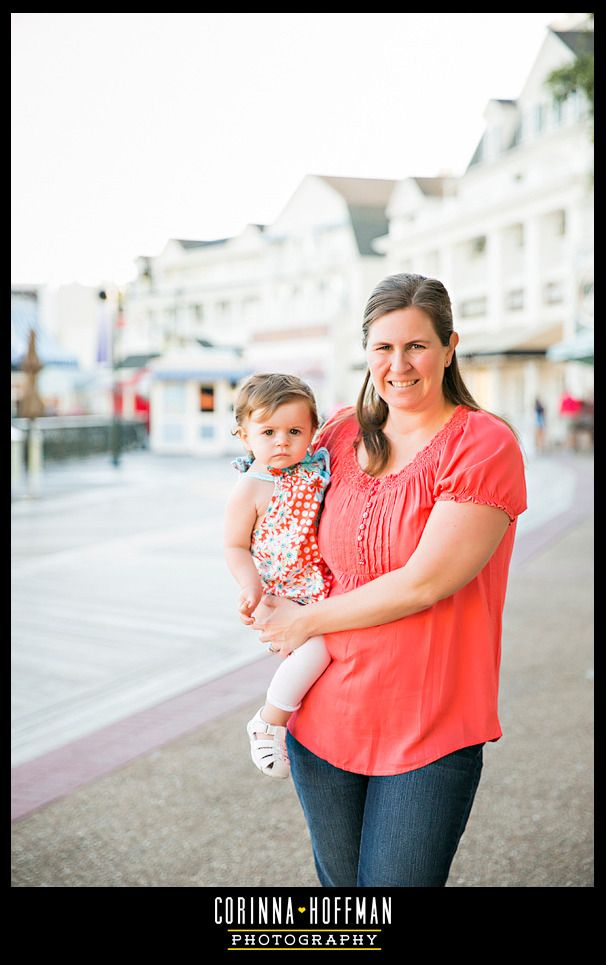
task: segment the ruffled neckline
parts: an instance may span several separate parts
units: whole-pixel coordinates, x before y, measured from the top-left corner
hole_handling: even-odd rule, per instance
[[[301,467],[311,470],[323,475],[328,474],[329,460],[329,456],[327,448],[321,447],[313,453],[306,453],[305,457],[299,462],[285,468],[273,467],[268,465],[263,467],[266,473],[277,478],[295,473]],[[254,461],[254,456],[250,454],[246,456],[239,456],[231,461],[231,465],[238,471],[245,474],[250,468]]]
[[[397,472],[378,477],[371,476],[362,469],[358,462],[357,451],[354,444],[357,434],[347,446],[346,450],[348,459],[345,468],[345,474],[349,481],[359,488],[366,488],[371,486],[389,488],[400,483],[405,479],[429,464],[434,458],[436,451],[442,447],[447,437],[466,421],[470,410],[460,403],[447,421],[434,435],[425,446],[418,451],[409,463]]]

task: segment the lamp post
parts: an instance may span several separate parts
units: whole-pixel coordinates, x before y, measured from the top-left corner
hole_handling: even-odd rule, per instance
[[[110,448],[113,465],[117,467],[120,463],[121,445],[121,428],[119,408],[119,382],[117,372],[117,329],[122,326],[122,293],[118,292],[115,312],[105,309],[101,317],[100,332],[100,340],[98,356],[98,361],[109,361],[111,368],[111,409]],[[99,300],[104,304],[109,300],[105,289],[98,292]]]
[[[32,328],[29,333],[28,350],[20,366],[26,374],[26,384],[20,407],[21,415],[29,420],[29,426],[27,440],[28,490],[30,496],[38,496],[40,491],[43,451],[42,434],[35,421],[44,414],[44,404],[38,392],[37,379],[43,365],[38,356],[36,346],[36,331]]]
[[[116,310],[112,317],[111,342],[112,376],[112,415],[111,444],[112,462],[115,467],[119,466],[120,462],[122,443],[121,406],[122,400],[120,383],[118,375],[117,354],[118,330],[123,327],[123,298],[122,291],[117,292]]]

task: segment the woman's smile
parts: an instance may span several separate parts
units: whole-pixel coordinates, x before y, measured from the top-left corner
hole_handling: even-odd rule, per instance
[[[403,389],[411,387],[417,384],[421,380],[417,379],[412,380],[404,381],[389,380],[389,384],[398,389]]]

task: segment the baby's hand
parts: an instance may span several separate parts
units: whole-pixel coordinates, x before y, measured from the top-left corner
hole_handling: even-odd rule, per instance
[[[243,587],[240,593],[238,601],[238,608],[241,616],[242,622],[249,624],[253,624],[252,614],[260,602],[262,595],[262,589],[260,584]]]

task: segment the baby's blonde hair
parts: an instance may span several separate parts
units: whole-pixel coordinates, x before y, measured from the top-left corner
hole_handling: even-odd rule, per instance
[[[232,434],[237,436],[244,422],[256,411],[262,416],[270,416],[282,405],[302,399],[308,402],[314,434],[318,427],[319,421],[315,397],[310,387],[295,375],[277,373],[253,374],[241,386],[235,401],[234,412],[237,427]]]

